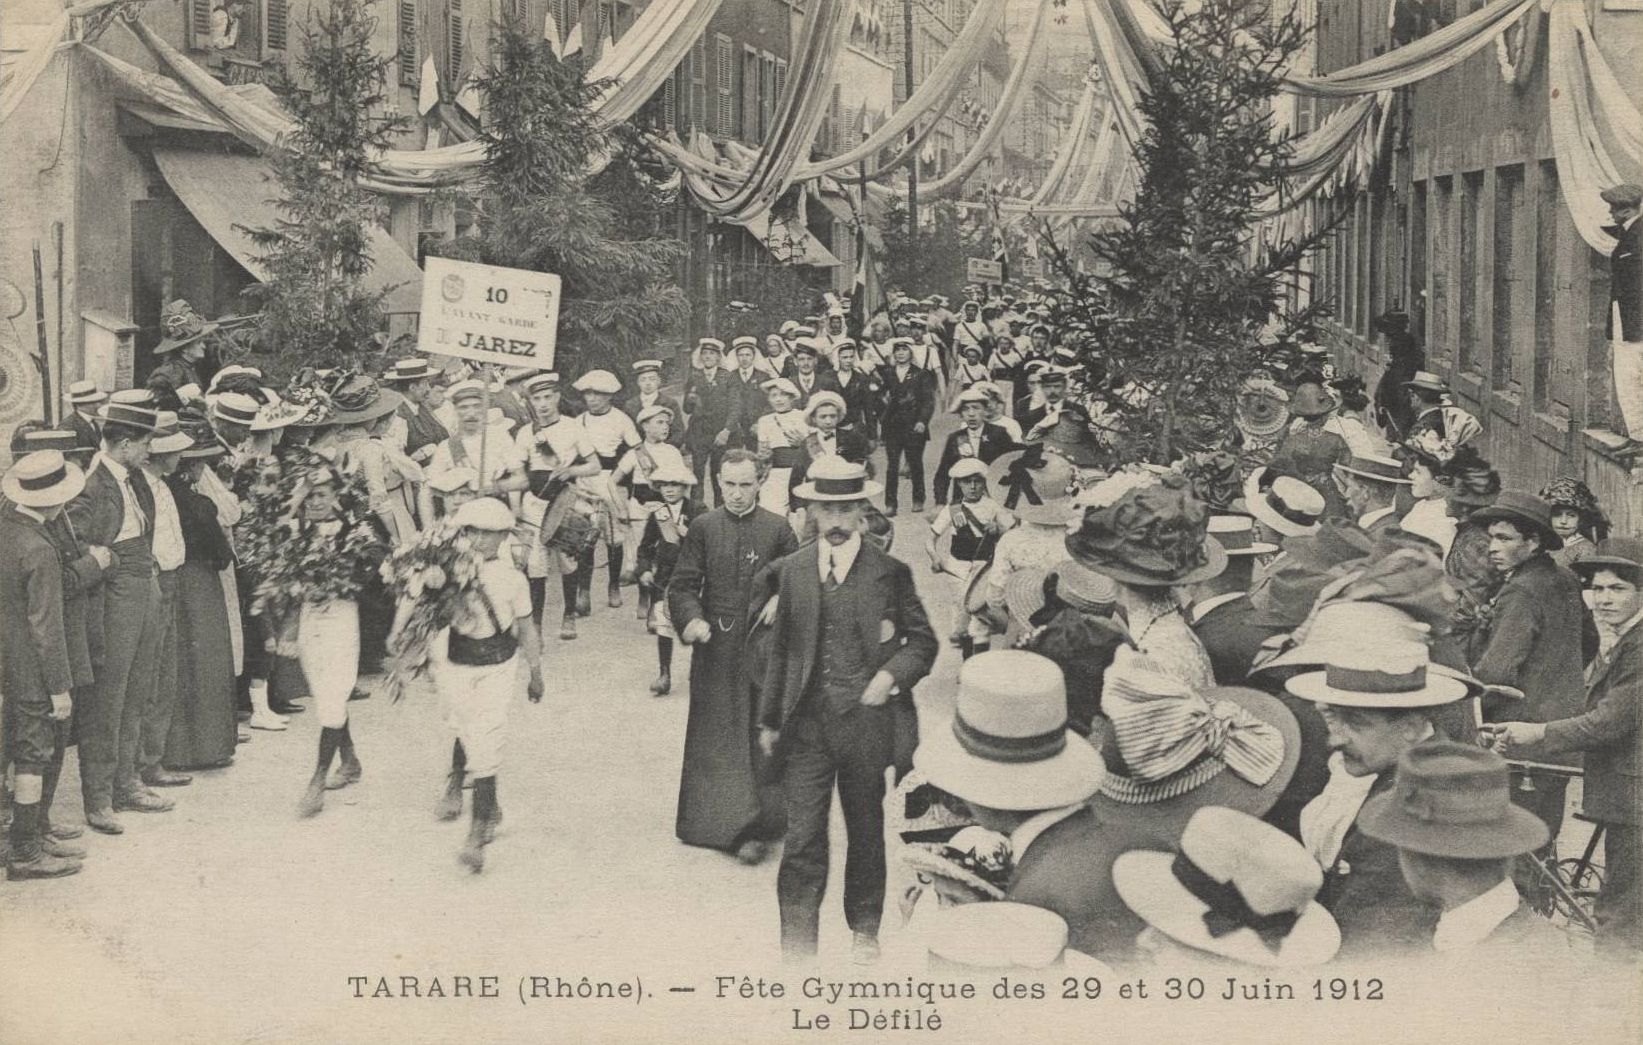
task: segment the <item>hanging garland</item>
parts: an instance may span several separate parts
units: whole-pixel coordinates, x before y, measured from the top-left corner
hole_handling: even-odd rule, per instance
[[[1546,15],[1540,9],[1530,8],[1517,24],[1496,37],[1495,46],[1497,61],[1503,80],[1520,92],[1528,83],[1537,65],[1541,27]]]

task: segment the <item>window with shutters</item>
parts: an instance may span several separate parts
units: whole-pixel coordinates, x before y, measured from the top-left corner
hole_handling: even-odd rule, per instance
[[[265,41],[265,49],[272,51],[283,51],[287,49],[289,18],[289,0],[266,0]]]
[[[680,64],[664,83],[662,95],[662,127],[664,131],[676,131],[678,127],[678,100],[681,80],[683,76],[684,64]]]
[[[775,57],[767,53],[762,56],[760,75],[760,121],[759,140],[761,141],[769,134],[774,122],[776,103]]]
[[[784,59],[777,58],[775,62],[774,85],[774,99],[773,104],[779,105],[781,100],[785,93],[786,89],[788,69],[788,62]]]
[[[1517,268],[1517,233],[1522,224],[1518,219],[1523,203],[1524,173],[1522,165],[1498,167],[1495,178],[1493,260],[1491,313],[1492,317],[1491,379],[1495,390],[1501,390],[1515,381],[1514,353],[1516,342],[1515,306],[1516,289],[1521,277]]]
[[[741,115],[740,135],[744,141],[756,143],[762,140],[760,125],[760,59],[756,51],[749,47],[744,47],[742,66],[741,97]]]
[[[1464,173],[1458,245],[1459,349],[1461,369],[1469,373],[1481,373],[1479,362],[1479,329],[1478,316],[1480,269],[1479,239],[1483,233],[1484,176],[1482,171]]]
[[[735,130],[734,78],[735,52],[731,38],[723,34],[716,34],[715,74],[714,81],[715,101],[714,120],[709,131],[722,136],[734,135]]]
[[[188,10],[189,48],[197,50],[210,50],[212,41],[212,0],[188,0]]]
[[[706,129],[708,125],[707,84],[707,48],[706,37],[698,39],[693,47],[688,60],[690,92],[685,117],[685,125],[691,128],[699,127]]]
[[[446,80],[452,83],[460,77],[463,59],[463,22],[461,0],[449,0],[449,27],[447,43],[447,57]]]
[[[416,86],[419,81],[419,62],[417,28],[417,6],[414,0],[399,0],[397,24],[398,32],[398,48],[397,61],[399,80],[402,85]]]
[[[1559,275],[1559,229],[1562,210],[1556,161],[1542,161],[1540,168],[1535,203],[1535,224],[1533,393],[1535,409],[1543,411],[1549,409],[1554,397],[1554,377],[1553,364],[1557,343],[1556,309]]]

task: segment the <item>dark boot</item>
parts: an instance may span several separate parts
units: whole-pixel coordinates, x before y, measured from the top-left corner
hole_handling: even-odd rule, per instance
[[[331,775],[325,785],[327,789],[340,789],[358,781],[362,775],[362,767],[356,755],[351,735],[350,723],[346,722],[340,729],[339,746],[341,757],[336,772]]]
[[[485,820],[485,828],[483,840],[485,845],[491,844],[494,840],[503,817],[497,793],[497,781],[494,776],[486,779],[487,784],[489,813]]]
[[[42,778],[42,796],[40,804],[40,826],[42,838],[50,838],[59,841],[69,841],[80,837],[83,833],[83,829],[66,825],[57,825],[52,822],[50,813],[62,770],[63,751],[59,750],[53,762],[44,772]]]
[[[326,776],[333,758],[340,744],[342,730],[322,726],[318,742],[318,756],[315,770],[297,808],[298,816],[304,818],[315,816],[323,810]]]
[[[452,760],[444,793],[436,808],[436,818],[441,821],[451,821],[460,817],[463,807],[462,791],[465,774],[465,751],[459,739],[453,743]]]
[[[579,562],[576,572],[577,587],[576,610],[576,615],[580,617],[587,617],[591,615],[591,581],[593,570],[593,554],[591,548]]]
[[[39,804],[14,803],[10,836],[11,846],[7,861],[7,877],[11,880],[61,877],[76,874],[82,869],[77,859],[54,856],[45,851],[39,832]]]
[[[562,577],[563,606],[564,606],[562,622],[559,636],[562,641],[577,638],[576,622],[580,592],[580,570]]]
[[[486,843],[486,833],[494,806],[494,777],[476,779],[474,785],[474,797],[469,830],[465,843],[458,856],[459,861],[473,873],[481,873],[484,866],[483,848]]]
[[[624,550],[618,545],[609,549],[609,560],[607,565],[608,577],[608,594],[607,603],[610,608],[620,608],[623,603],[620,587],[623,567]]]

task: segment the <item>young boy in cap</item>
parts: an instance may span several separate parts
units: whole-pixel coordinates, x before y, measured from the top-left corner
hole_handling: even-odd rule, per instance
[[[696,480],[680,461],[660,465],[649,478],[660,500],[644,506],[643,531],[637,547],[636,564],[642,600],[647,609],[647,630],[657,637],[659,674],[649,691],[658,698],[671,692],[671,666],[673,647],[677,634],[673,626],[666,593],[692,513],[685,497]]]
[[[624,540],[624,561],[636,563],[637,547],[645,529],[648,507],[662,500],[650,477],[660,469],[685,468],[682,453],[668,441],[676,418],[669,406],[658,403],[642,409],[636,419],[644,441],[623,455],[610,477],[612,501],[624,507],[623,518],[627,524]],[[646,593],[642,589],[639,598],[639,619],[647,619],[650,607]],[[636,577],[636,566],[633,576],[623,575],[624,583]]]
[[[7,503],[0,515],[0,656],[4,693],[4,755],[0,769],[10,768],[14,778],[7,872],[10,879],[61,877],[79,872],[82,852],[52,837],[41,824],[47,804],[45,783],[54,766],[60,766],[73,706],[71,691],[74,681],[64,614],[63,563],[46,527],[83,488],[84,474],[57,450],[25,454],[0,480]]]
[[[501,819],[496,788],[507,724],[507,707],[516,685],[520,653],[529,667],[528,698],[534,704],[543,697],[540,641],[532,620],[532,606],[526,578],[500,550],[514,527],[514,515],[501,500],[481,497],[460,507],[453,518],[485,560],[471,595],[472,611],[450,627],[446,656],[437,659],[436,680],[457,735],[442,819],[460,815],[463,772],[472,775],[474,795],[469,832],[458,859],[475,874],[484,870],[484,847],[489,844]]]
[[[527,487],[521,496],[520,516],[529,540],[526,569],[535,617],[540,623],[545,604],[548,577],[560,576],[563,596],[562,639],[575,638],[579,595],[584,577],[591,577],[593,548],[588,548],[580,558],[549,548],[542,530],[556,502],[563,496],[572,499],[603,528],[610,506],[598,456],[582,424],[561,414],[560,375],[551,372],[532,376],[523,385],[533,420],[516,434],[516,451],[526,464]]]
[[[952,410],[961,420],[961,427],[947,437],[934,476],[932,493],[937,506],[946,505],[951,495],[952,469],[963,460],[976,459],[986,466],[1017,445],[1004,428],[985,419],[990,398],[985,388],[970,387],[957,396]]]
[[[769,462],[760,495],[760,506],[785,518],[791,509],[790,493],[793,472],[802,465],[809,427],[802,413],[795,408],[800,393],[789,379],[775,377],[764,383],[770,410],[758,419],[753,428],[760,458]]]
[[[731,374],[723,370],[724,344],[720,339],[705,337],[698,342],[697,364],[692,370],[686,386],[684,407],[689,416],[689,423],[684,432],[684,445],[691,455],[693,473],[706,492],[717,478],[719,460],[730,445],[740,421],[739,400]]]
[[[923,511],[925,502],[924,451],[929,438],[929,427],[938,397],[936,384],[931,372],[914,364],[912,340],[897,337],[891,342],[892,360],[880,378],[884,391],[880,423],[887,461],[885,483],[885,515],[893,517],[897,510],[902,463],[904,458],[912,488],[912,508],[915,513]]]
[[[649,408],[659,406],[669,410],[674,422],[666,442],[676,447],[683,446],[685,432],[684,415],[677,401],[661,392],[663,363],[657,359],[643,359],[634,362],[631,366],[636,391],[623,403],[623,410],[638,426],[640,414]]]
[[[968,613],[964,605],[969,586],[979,572],[990,565],[1000,537],[1016,523],[1015,515],[990,496],[987,486],[987,465],[978,457],[963,457],[947,472],[958,491],[950,505],[942,504],[932,519],[925,547],[933,572],[948,578],[956,608],[952,634],[966,660],[979,648],[985,649],[992,633],[989,624],[979,616]],[[941,537],[951,534],[946,553],[939,552]]]
[[[807,405],[811,396],[822,391],[837,391],[837,383],[830,372],[819,369],[819,347],[814,339],[802,339],[794,345],[792,373],[788,376],[798,393],[796,407],[802,409]]]
[[[604,370],[592,370],[577,379],[573,387],[583,395],[586,410],[577,418],[596,454],[607,485],[625,450],[640,445],[642,438],[631,418],[611,406],[613,397],[620,391],[620,383],[613,374]],[[615,523],[624,513],[615,499],[607,499],[612,509],[601,537],[606,542],[608,559],[607,605],[618,609],[622,604],[620,589],[624,568],[624,541]],[[582,579],[577,610],[591,600],[591,560]]]

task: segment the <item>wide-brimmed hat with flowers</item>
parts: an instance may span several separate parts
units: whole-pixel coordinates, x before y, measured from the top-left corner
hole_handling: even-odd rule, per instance
[[[1066,539],[1067,550],[1075,559],[1122,582],[1143,586],[1170,586],[1200,582],[1221,574],[1226,565],[1226,552],[1206,534],[1210,512],[1192,493],[1185,478],[1171,471],[1160,474],[1144,470],[1115,473],[1076,497],[1083,515]]]
[[[1100,749],[1108,770],[1092,803],[1099,813],[1116,819],[1139,818],[1177,838],[1193,813],[1204,806],[1224,806],[1259,816],[1272,806],[1293,775],[1300,756],[1300,726],[1280,700],[1250,688],[1219,686],[1198,693],[1135,649],[1120,645],[1103,679],[1101,707],[1104,716],[1093,723],[1089,741]]]
[[[1587,485],[1577,477],[1564,475],[1555,478],[1540,490],[1539,496],[1554,509],[1569,509],[1579,514],[1581,528],[1592,530],[1596,540],[1602,540],[1609,532],[1610,524],[1598,500]]]
[[[403,400],[403,396],[396,391],[384,388],[374,379],[364,375],[354,375],[347,381],[341,383],[331,394],[331,403],[334,410],[333,423],[340,425],[357,425],[369,423],[394,412]]]
[[[988,468],[988,484],[1005,506],[1024,521],[1041,525],[1066,525],[1074,516],[1074,495],[1079,485],[1078,469],[1069,459],[1049,451],[1040,443],[1005,453],[992,461]]]

